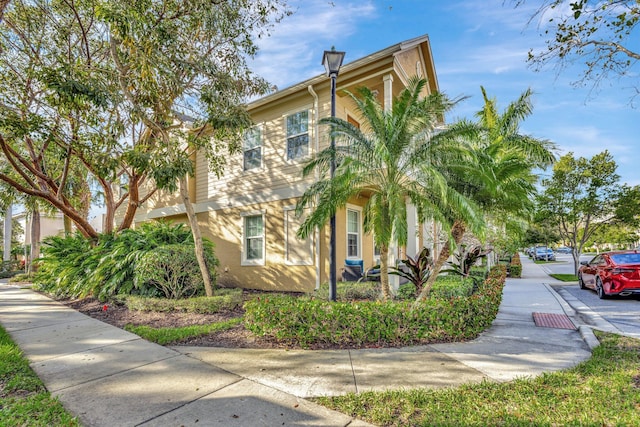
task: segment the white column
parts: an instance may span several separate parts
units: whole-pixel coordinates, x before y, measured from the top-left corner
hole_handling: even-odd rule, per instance
[[[6,261],[10,260],[11,252],[11,247],[12,225],[12,206],[9,204],[5,212],[4,221],[4,251],[3,260]]]
[[[384,87],[383,100],[384,111],[391,111],[392,107],[393,95],[393,76],[390,74],[383,76]]]
[[[407,228],[408,234],[407,238],[406,255],[413,257],[417,255],[421,249],[419,239],[419,226],[417,218],[417,210],[415,206],[411,204],[407,204]]]
[[[383,77],[383,107],[385,112],[389,112],[392,108],[393,94],[392,85],[393,87],[393,75],[388,74]],[[391,241],[389,247],[389,266],[394,266],[395,268],[398,259],[399,249],[396,242]],[[395,292],[399,286],[399,277],[395,275],[390,275],[389,278],[390,286]]]

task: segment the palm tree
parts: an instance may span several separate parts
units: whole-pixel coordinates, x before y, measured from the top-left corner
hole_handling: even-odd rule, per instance
[[[519,124],[532,113],[532,90],[527,90],[515,101],[509,104],[502,114],[498,112],[495,99],[490,99],[483,86],[481,87],[484,103],[483,108],[477,113],[478,125],[482,130],[480,138],[468,141],[475,154],[476,165],[461,180],[459,171],[449,172],[449,182],[457,191],[474,200],[492,220],[500,219],[502,223],[516,223],[518,218],[529,218],[533,211],[537,178],[533,171],[537,168],[546,168],[556,160],[553,151],[556,147],[552,142],[520,133]],[[438,273],[451,254],[451,245],[444,245],[435,263],[431,280],[427,282],[417,300],[425,297]],[[463,218],[452,217],[448,219],[453,222],[451,233],[453,242],[459,245],[467,229],[467,224]]]
[[[358,88],[358,96],[348,93],[355,103],[363,121],[361,129],[339,118],[326,118],[320,122],[329,125],[331,134],[337,141],[335,149],[327,148],[316,155],[304,168],[304,176],[318,169],[321,178],[309,188],[298,202],[297,210],[300,214],[308,206],[312,210],[297,233],[304,239],[316,226],[323,226],[338,209],[345,206],[350,198],[360,195],[367,197],[364,213],[364,230],[373,233],[375,242],[380,249],[380,274],[383,299],[388,299],[390,295],[388,272],[389,247],[393,241],[402,246],[407,242],[407,220],[406,207],[409,202],[416,206],[419,220],[432,217],[442,221],[446,228],[446,219],[453,211],[469,224],[480,226],[481,218],[475,205],[449,185],[447,178],[440,170],[443,164],[464,164],[469,162],[470,152],[451,138],[436,138],[436,126],[441,123],[445,113],[457,103],[438,93],[420,96],[427,80],[414,78],[394,101],[391,111],[385,111],[369,88]],[[462,134],[473,130],[473,126],[456,126],[445,132]],[[337,165],[333,180],[328,176],[329,166],[335,155]]]

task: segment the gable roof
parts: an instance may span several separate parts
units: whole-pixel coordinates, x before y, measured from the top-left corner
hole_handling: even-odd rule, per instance
[[[418,47],[425,60],[424,66],[426,70],[429,87],[432,93],[438,90],[437,78],[433,62],[430,44],[428,35],[427,34],[401,42],[346,64],[341,67],[340,72],[340,76],[345,76],[357,70],[376,63],[387,58],[393,58],[407,51]],[[276,91],[247,104],[248,109],[258,108],[263,105],[279,100],[299,91],[306,91],[309,86],[327,82],[328,78],[324,73],[293,85],[281,90]]]

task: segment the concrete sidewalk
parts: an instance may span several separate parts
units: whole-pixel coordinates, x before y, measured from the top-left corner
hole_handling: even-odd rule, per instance
[[[492,327],[472,342],[434,345],[397,349],[318,351],[299,351],[177,347],[167,348],[147,342],[132,334],[86,316],[34,292],[5,284],[0,285],[0,322],[18,344],[48,389],[86,426],[185,425],[265,426],[282,425],[362,426],[367,424],[307,401],[306,397],[398,388],[427,387],[449,387],[485,379],[502,381],[570,367],[591,356],[589,348],[579,330],[536,327],[531,316],[533,312],[574,316],[573,310],[547,285],[551,280],[538,265],[523,258],[523,279],[508,279],[498,317]]]

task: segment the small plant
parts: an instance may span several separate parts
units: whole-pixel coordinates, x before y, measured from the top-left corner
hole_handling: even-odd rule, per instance
[[[457,258],[457,263],[453,263],[453,265],[464,277],[468,276],[471,269],[476,263],[478,259],[485,257],[492,251],[490,250],[485,251],[478,245],[473,247],[469,250],[466,250],[465,245],[461,245],[460,249],[455,255],[456,260]]]
[[[415,295],[419,294],[429,278],[433,270],[433,263],[429,249],[425,247],[421,251],[414,259],[408,255],[406,259],[399,261],[404,265],[400,268],[390,267],[389,274],[400,276],[406,279],[415,286]]]

